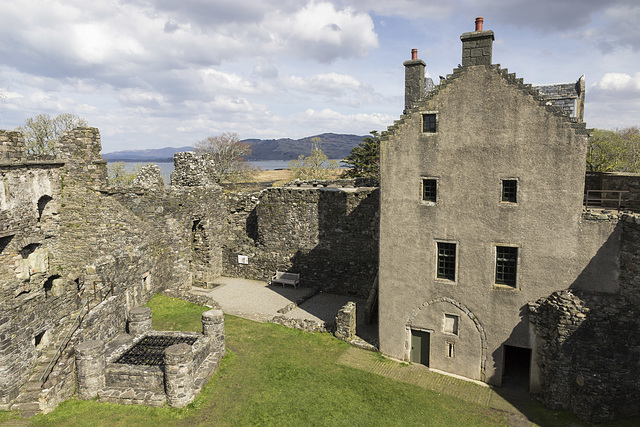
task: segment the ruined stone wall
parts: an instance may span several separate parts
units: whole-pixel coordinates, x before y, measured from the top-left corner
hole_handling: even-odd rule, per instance
[[[540,357],[538,363],[540,369],[541,399],[549,408],[570,410],[585,420],[601,422],[640,414],[640,386],[636,380],[640,374],[640,317],[640,216],[633,214],[611,214],[598,216],[589,221],[610,222],[616,226],[620,234],[619,247],[619,293],[609,294],[571,289],[556,292],[529,305],[530,318],[535,330],[537,352]]]
[[[567,409],[584,419],[597,422],[638,415],[640,411],[640,386],[637,381],[640,371],[640,337],[637,332],[640,328],[639,308],[620,295],[608,295],[565,290],[557,292],[530,305],[530,315],[537,337],[537,350],[540,357],[540,367],[542,391],[540,397],[547,406],[553,409]]]
[[[66,134],[56,147],[57,158],[46,161],[26,160],[20,152],[21,136],[5,132],[0,133],[3,147],[0,163],[0,326],[0,408],[8,409],[35,368],[48,363],[58,345],[63,344],[62,353],[56,359],[43,387],[61,400],[73,392],[72,358],[65,335],[70,332],[71,341],[77,336],[107,340],[125,329],[123,312],[145,303],[157,292],[182,281],[180,265],[184,260],[172,252],[165,229],[158,229],[149,221],[138,216],[106,191],[106,162],[100,157],[100,135],[96,128],[79,128]],[[106,306],[104,301],[112,301],[117,307]],[[73,324],[79,313],[81,322]]]
[[[358,188],[310,187],[269,188],[259,193],[228,195],[227,200],[229,234],[223,248],[224,275],[268,280],[275,271],[287,271],[301,274],[301,281],[304,286],[315,286],[326,292],[367,296],[377,273],[378,189],[369,187]],[[248,257],[247,264],[239,263],[238,255]]]

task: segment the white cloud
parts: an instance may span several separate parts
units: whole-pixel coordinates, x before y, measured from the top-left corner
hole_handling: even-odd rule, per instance
[[[592,86],[592,90],[597,94],[604,95],[608,95],[628,97],[629,96],[636,97],[640,97],[640,71],[633,76],[623,73],[617,73],[611,72],[605,74],[601,79]]]
[[[367,13],[357,13],[351,9],[338,10],[330,2],[313,2],[291,14],[277,10],[267,15],[263,24],[264,28],[268,31],[270,39],[268,46],[271,50],[290,50],[301,58],[311,58],[325,63],[329,63],[339,58],[358,57],[364,56],[369,49],[378,47],[378,41],[373,22]]]

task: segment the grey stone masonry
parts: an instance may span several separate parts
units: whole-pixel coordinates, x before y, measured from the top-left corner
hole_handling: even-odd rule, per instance
[[[336,329],[334,335],[338,338],[345,341],[351,341],[356,335],[356,304],[353,302],[349,302],[339,310],[336,317]]]
[[[78,344],[75,348],[75,355],[77,371],[78,387],[78,398],[85,400],[90,400],[96,397],[99,391],[103,389],[105,384],[105,366],[104,343],[100,340],[89,340]]]
[[[137,336],[143,335],[152,330],[152,315],[150,307],[138,307],[133,309],[129,312],[128,323],[128,327],[130,335]]]
[[[211,352],[220,351],[224,356],[225,348],[225,331],[224,314],[222,310],[217,309],[213,309],[202,313],[202,319],[203,335],[211,337]]]
[[[194,400],[193,377],[193,356],[191,346],[182,343],[170,346],[165,351],[165,388],[167,399],[169,406],[177,408],[182,408]]]
[[[425,91],[425,73],[426,63],[419,59],[413,59],[404,62],[405,70],[405,111],[413,108],[424,95]]]
[[[472,32],[464,33],[460,36],[462,43],[462,66],[487,65],[491,65],[492,59],[492,44],[495,38],[493,31],[476,31]]]
[[[165,184],[161,174],[159,166],[156,164],[150,164],[142,167],[136,176],[133,182],[133,186],[140,187],[149,190],[157,190],[161,191],[165,189]]]

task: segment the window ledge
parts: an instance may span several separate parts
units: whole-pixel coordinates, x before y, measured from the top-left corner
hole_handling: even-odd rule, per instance
[[[494,289],[509,290],[513,291],[517,291],[521,290],[517,287],[503,284],[493,284],[492,287]]]

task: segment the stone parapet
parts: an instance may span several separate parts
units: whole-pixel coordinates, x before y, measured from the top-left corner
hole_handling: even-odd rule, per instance
[[[133,309],[129,312],[128,321],[128,327],[130,335],[137,336],[143,335],[152,330],[152,315],[150,307],[138,307]]]
[[[202,313],[202,319],[203,335],[210,337],[211,341],[211,352],[222,352],[223,355],[225,351],[225,331],[224,314],[222,310],[217,309],[213,309]]]
[[[105,367],[104,344],[101,340],[89,340],[78,344],[75,348],[75,353],[78,383],[78,397],[83,400],[90,400],[96,397],[99,391],[104,388],[105,382]]]
[[[183,343],[173,345],[167,348],[164,353],[165,359],[165,389],[169,406],[177,408],[182,408],[194,400],[193,377],[193,356],[191,346]]]
[[[340,339],[349,342],[356,337],[356,306],[355,302],[349,302],[339,310],[335,319],[336,325],[336,329],[334,333],[335,336]]]

